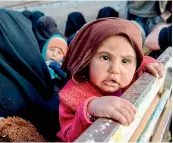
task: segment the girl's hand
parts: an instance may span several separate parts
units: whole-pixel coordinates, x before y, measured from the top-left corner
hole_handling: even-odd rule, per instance
[[[164,74],[164,65],[163,64],[158,62],[153,62],[155,63],[150,63],[145,66],[146,71],[159,78],[162,78]]]
[[[135,106],[130,102],[127,100],[119,97],[113,96],[105,96],[95,99],[89,103],[88,108],[88,112],[91,116],[96,117],[105,117],[113,119],[118,121],[123,125],[127,126],[128,125],[133,121],[135,116],[136,110]]]

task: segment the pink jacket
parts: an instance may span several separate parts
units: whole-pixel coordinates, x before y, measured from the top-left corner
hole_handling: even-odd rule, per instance
[[[59,113],[60,117],[59,118],[61,130],[57,133],[57,137],[61,138],[64,142],[71,142],[78,138],[92,123],[88,117],[87,116],[87,107],[90,101],[103,95],[94,87],[88,82],[83,83],[81,84],[77,84],[70,80],[64,87],[60,92],[59,95],[61,102],[59,108]],[[147,63],[155,62],[156,60],[153,59],[149,57],[144,57],[144,61],[139,69],[136,73],[130,85],[136,80],[138,76],[142,74],[144,72],[145,68],[144,68]],[[121,91],[123,92],[126,90],[124,89]],[[116,92],[114,96],[117,96]],[[119,96],[121,96],[122,95],[118,95]]]

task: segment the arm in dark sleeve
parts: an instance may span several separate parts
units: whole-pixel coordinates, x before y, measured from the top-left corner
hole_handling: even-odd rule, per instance
[[[159,40],[158,38],[159,42],[159,45],[161,50],[164,50],[170,46],[172,46],[172,23],[169,27],[165,27],[160,31],[159,36]]]
[[[61,69],[61,65],[57,62],[54,61],[50,63],[49,67],[53,69],[62,79],[66,79],[67,75],[66,72],[65,72]]]

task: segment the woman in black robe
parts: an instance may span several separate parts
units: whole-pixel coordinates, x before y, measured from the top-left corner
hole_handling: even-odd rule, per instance
[[[56,23],[54,19],[50,16],[43,16],[39,18],[37,22],[37,25],[35,31],[35,36],[38,42],[40,49],[41,53],[43,48],[43,47],[47,41],[51,36],[55,34],[59,34],[62,35],[59,31]]]
[[[39,50],[37,42],[33,33],[32,28],[31,22],[24,17],[20,12],[0,9],[0,117],[15,116],[19,116],[23,118],[28,120],[33,123],[40,133],[50,141],[55,141],[57,131],[59,130],[58,114],[58,110],[59,102],[58,95],[54,95],[54,91],[50,77],[49,72]]]
[[[84,16],[83,17],[82,13],[78,12],[73,12],[69,14],[67,19],[65,31],[65,37],[68,38],[73,34],[79,30],[85,23],[86,25],[86,22]]]
[[[119,17],[119,13],[112,8],[110,7],[105,7],[101,9],[100,9],[98,14],[97,19],[109,17]]]
[[[38,19],[43,16],[44,16],[44,13],[43,13],[39,11],[34,11],[34,13],[33,11],[30,19],[32,23],[32,28],[34,33],[35,33],[37,26]]]

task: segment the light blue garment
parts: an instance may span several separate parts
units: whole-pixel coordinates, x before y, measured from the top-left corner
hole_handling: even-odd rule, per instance
[[[67,44],[67,40],[65,38],[58,34],[56,34],[52,36],[48,39],[43,48],[42,55],[43,58],[45,62],[47,61],[46,56],[47,47],[49,43],[52,38],[59,38],[63,39]],[[55,73],[55,71],[51,68],[50,68],[48,63],[49,74],[50,72],[51,79],[57,78],[61,79],[57,73]],[[52,61],[50,60],[49,60],[50,62]]]

